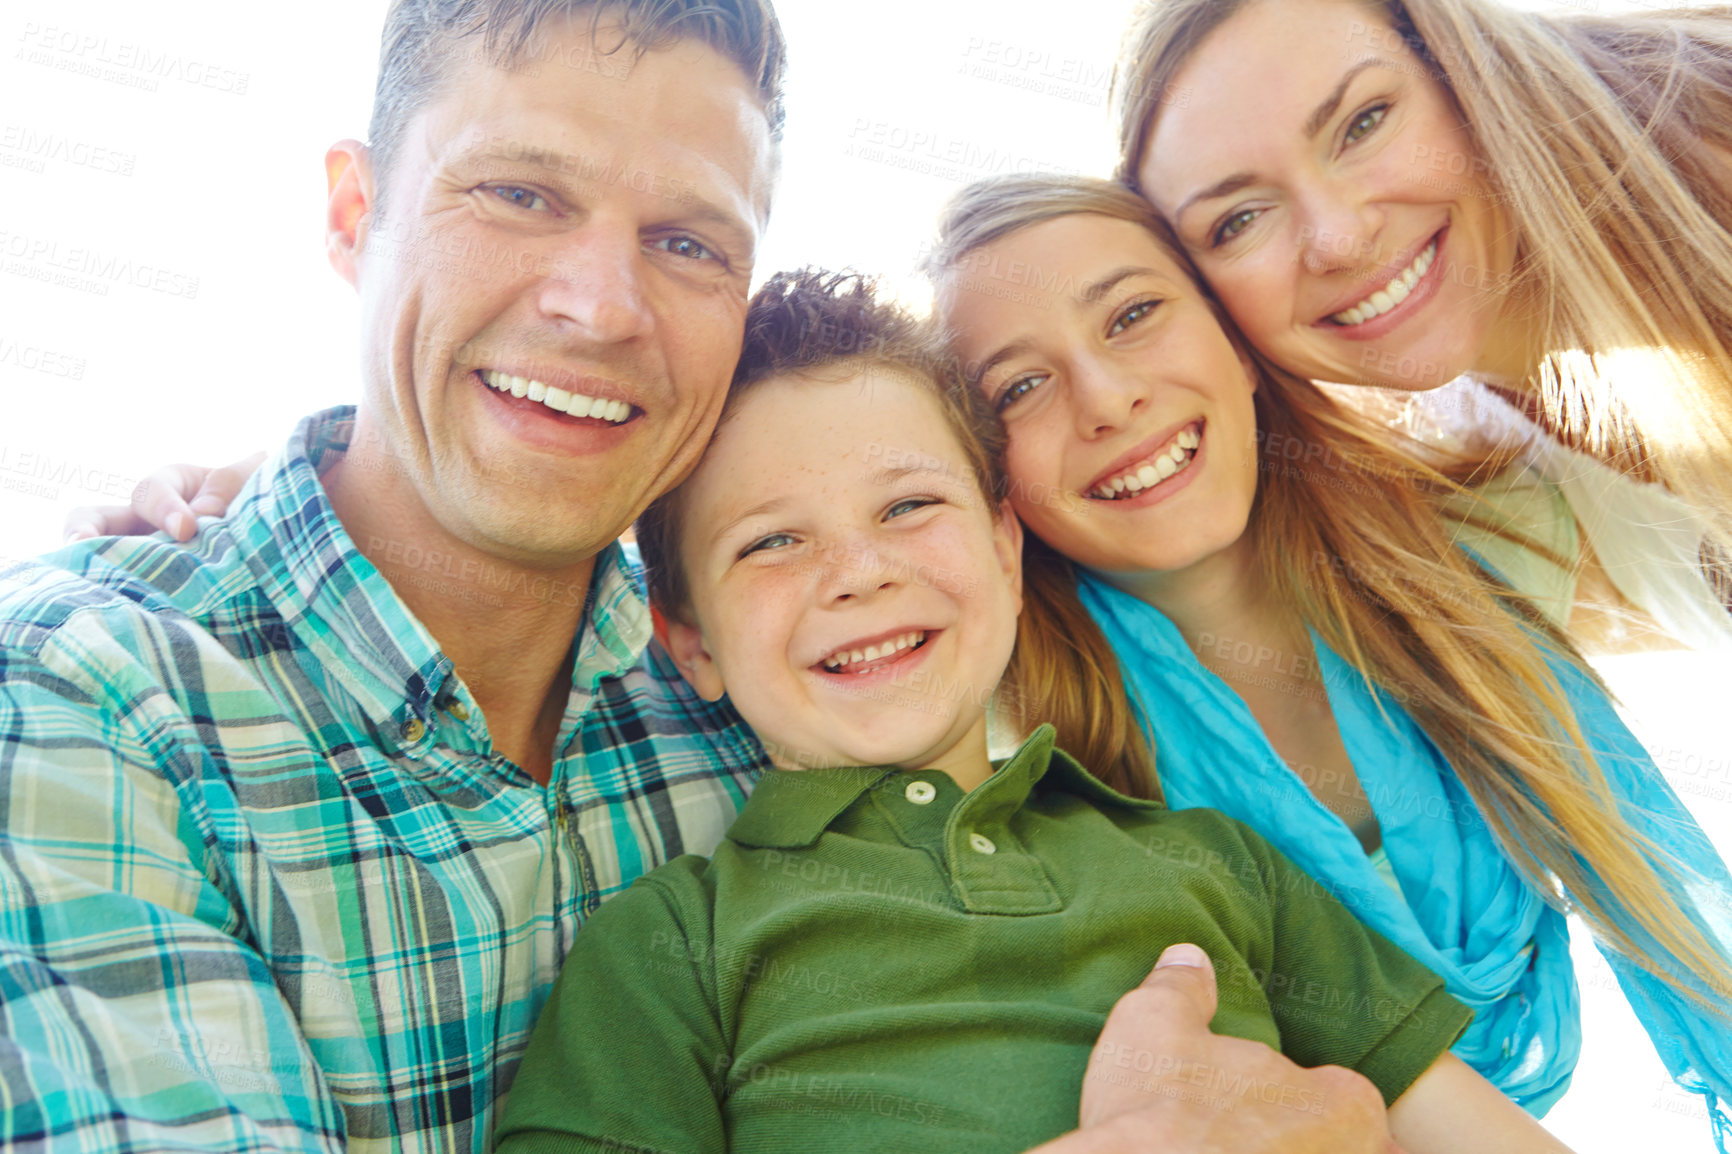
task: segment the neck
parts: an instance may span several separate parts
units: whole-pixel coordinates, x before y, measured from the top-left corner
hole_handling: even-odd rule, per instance
[[[1251,533],[1247,531],[1228,547],[1179,571],[1098,572],[1102,580],[1158,609],[1174,623],[1194,651],[1202,655],[1224,641],[1233,646],[1249,641],[1253,646],[1279,644],[1284,648],[1293,646],[1296,634],[1303,632],[1292,609],[1269,589],[1256,561]]]
[[[1540,363],[1547,352],[1543,316],[1520,289],[1511,292],[1503,301],[1484,343],[1469,372],[1474,378],[1517,394],[1537,390]]]
[[[554,748],[569,697],[572,653],[594,569],[594,556],[555,570],[504,560],[451,533],[434,517],[377,437],[365,437],[359,423],[350,449],[321,478],[340,522],[361,552],[385,577],[403,602],[432,635],[483,712],[494,748],[545,785],[551,776]]]
[[[920,765],[907,767],[912,770],[939,770],[948,774],[963,791],[971,791],[989,779],[993,772],[988,751],[987,720],[983,712],[960,740],[936,757]]]

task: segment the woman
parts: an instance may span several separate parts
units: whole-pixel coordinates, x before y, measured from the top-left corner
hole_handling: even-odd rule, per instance
[[[963,363],[1006,420],[1011,498],[1031,535],[1024,559],[1029,597],[1067,608],[1057,628],[1020,635],[1008,701],[1022,727],[1047,720],[1095,766],[1114,766],[1121,789],[1148,782],[1151,748],[1169,805],[1219,807],[1260,831],[1372,925],[1444,976],[1450,990],[1479,1011],[1456,1052],[1523,1106],[1541,1114],[1565,1089],[1580,1046],[1576,993],[1562,905],[1589,920],[1674,1076],[1710,1100],[1732,1091],[1732,1031],[1727,1016],[1732,880],[1558,626],[1457,544],[1461,525],[1544,554],[1514,511],[1482,500],[1452,481],[1500,463],[1458,460],[1447,473],[1404,451],[1310,382],[1267,364],[1237,342],[1149,205],[1116,185],[1051,177],[1018,177],[972,185],[947,210],[934,260],[940,309]],[[994,268],[1038,269],[1010,292],[990,275]]]
[[[1515,12],[1489,0],[1161,0],[1141,7],[1127,35],[1118,78],[1120,176],[1160,208],[1212,290],[1252,344],[1285,369],[1312,379],[1427,390],[1466,373],[1510,393],[1555,433],[1631,474],[1661,480],[1703,512],[1723,546],[1732,536],[1732,8],[1596,18]]]

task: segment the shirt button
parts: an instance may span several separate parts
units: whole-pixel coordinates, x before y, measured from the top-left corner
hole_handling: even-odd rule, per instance
[[[996,847],[993,841],[978,832],[970,834],[970,845],[975,851],[984,855],[990,855],[996,853]]]
[[[447,705],[446,710],[450,716],[459,721],[467,721],[470,715],[466,706],[460,701],[453,700]]]
[[[419,742],[425,734],[425,724],[416,716],[404,724],[401,731],[404,740],[411,744]]]
[[[916,780],[911,782],[906,786],[905,793],[907,800],[916,805],[924,805],[930,803],[936,796],[936,788],[929,782],[921,780]]]

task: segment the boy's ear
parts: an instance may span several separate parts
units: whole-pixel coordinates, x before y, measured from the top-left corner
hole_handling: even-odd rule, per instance
[[[1008,499],[1001,503],[993,529],[995,550],[1002,569],[1010,582],[1016,597],[1018,613],[1021,609],[1022,587],[1022,562],[1023,528]]]
[[[725,689],[719,670],[707,649],[701,633],[696,627],[665,614],[660,607],[652,604],[651,613],[655,637],[671,657],[682,676],[699,696],[706,701],[717,701],[724,695]]]

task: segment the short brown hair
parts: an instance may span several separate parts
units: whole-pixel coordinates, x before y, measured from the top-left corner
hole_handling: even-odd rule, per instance
[[[432,100],[449,73],[450,57],[459,40],[479,37],[479,50],[491,65],[504,67],[522,63],[533,48],[537,31],[550,21],[589,11],[592,32],[605,17],[616,23],[623,39],[608,54],[622,50],[628,42],[640,53],[687,39],[700,41],[735,63],[758,90],[773,141],[780,141],[784,118],[782,90],[786,60],[785,42],[771,0],[393,0],[383,29],[379,70],[368,140],[376,178],[383,182],[408,123]]]
[[[736,411],[740,399],[755,386],[772,378],[833,368],[878,367],[898,371],[929,384],[984,499],[996,507],[1005,492],[1003,453],[1006,440],[1003,427],[982,395],[963,381],[929,325],[879,296],[874,281],[860,274],[809,269],[774,274],[754,295],[747,309],[743,347],[717,427]],[[686,619],[691,601],[679,551],[683,519],[682,484],[656,500],[639,518],[635,532],[645,565],[651,601],[665,614]]]

